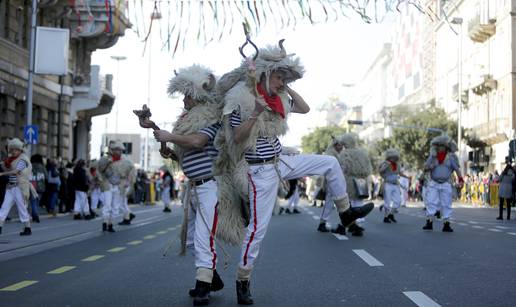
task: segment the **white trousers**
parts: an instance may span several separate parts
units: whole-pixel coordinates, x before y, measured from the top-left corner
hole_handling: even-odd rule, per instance
[[[85,215],[90,215],[88,200],[86,192],[79,191],[75,191],[74,212],[75,214],[79,214],[83,213]]]
[[[429,199],[425,202],[426,204],[426,209],[427,217],[431,217],[435,214],[437,210],[440,210],[444,220],[450,219],[452,212],[452,187],[449,182],[439,183],[432,180],[428,184],[425,197]]]
[[[120,204],[120,209],[124,219],[129,219],[131,211],[128,205],[128,201],[127,192],[129,189],[130,188],[126,188],[124,193],[120,196],[122,200]]]
[[[189,210],[188,219],[187,248],[191,249],[193,243],[196,268],[216,269],[217,257],[215,242],[215,236],[218,218],[217,216],[218,196],[217,183],[213,180],[197,186],[193,186],[190,192],[190,201],[188,205]]]
[[[170,201],[171,203],[170,194],[170,187],[165,187],[161,192],[161,198],[163,202],[165,207],[170,207]]]
[[[91,195],[91,208],[94,212],[98,207],[99,201],[105,202],[104,201],[102,198],[103,198],[103,194],[100,189],[101,188],[96,188],[92,190]]]
[[[300,199],[298,188],[297,185],[293,194],[288,200],[287,208],[294,209],[294,208],[298,208],[298,206]]]
[[[30,216],[27,210],[27,206],[21,190],[18,186],[6,189],[4,199],[2,206],[0,210],[0,226],[2,226],[9,213],[11,208],[12,208],[13,204],[16,204],[18,211],[18,215],[21,222],[26,223],[30,222]]]
[[[384,185],[384,211],[386,216],[389,214],[394,213],[394,210],[399,208],[401,204],[401,190],[399,185],[388,183],[386,182]]]
[[[243,243],[239,265],[243,270],[248,270],[252,269],[259,252],[260,245],[266,233],[268,225],[270,221],[276,200],[279,181],[278,174],[273,164],[265,164],[261,165],[251,165],[248,173],[249,189],[250,213],[250,222]],[[340,166],[336,158],[328,155],[307,155],[301,154],[292,156],[282,155],[281,156],[277,166],[281,178],[287,180],[300,178],[305,176],[322,175],[326,176],[327,186],[327,192],[331,195],[332,199],[340,199],[347,195],[344,177]]]
[[[102,211],[103,219],[105,223],[112,224],[114,217],[118,214],[120,206],[123,201],[122,197],[120,194],[119,188],[116,186],[111,186],[107,191],[103,192],[104,204]]]

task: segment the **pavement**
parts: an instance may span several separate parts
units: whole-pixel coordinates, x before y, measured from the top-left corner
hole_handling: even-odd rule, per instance
[[[514,281],[516,276],[516,220],[496,221],[497,210],[490,208],[456,208],[452,222],[455,233],[441,233],[442,222],[435,221],[433,232],[420,230],[426,219],[419,203],[400,209],[396,224],[384,224],[381,212],[377,208],[367,217],[363,225],[366,229],[364,237],[340,236],[316,231],[321,208],[309,206],[303,201],[300,214],[283,214],[272,218],[251,280],[251,290],[257,306],[515,306],[516,294]],[[71,216],[62,216],[34,225],[33,236],[25,238],[18,235],[21,225],[14,222],[6,224],[7,232],[0,237],[0,296],[0,306],[192,306],[186,290],[194,284],[193,255],[179,256],[179,237],[182,208],[176,204],[170,214],[163,213],[161,205],[151,207],[133,206],[136,217],[134,225],[116,228],[118,232],[111,234],[100,232],[101,220],[85,221],[73,221]],[[218,270],[226,285],[221,291],[212,294],[211,306],[237,306],[234,279],[240,252],[239,247],[218,245]],[[337,214],[333,214],[329,224],[336,226],[338,222]]]

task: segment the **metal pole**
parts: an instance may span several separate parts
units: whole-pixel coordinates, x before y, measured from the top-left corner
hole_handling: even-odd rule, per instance
[[[119,70],[120,61],[127,59],[127,57],[123,56],[111,56],[111,58],[117,61],[117,71],[116,75],[117,81],[116,98],[115,102],[116,106],[115,111],[115,134],[119,133],[118,132],[118,114],[120,101],[119,94],[120,77]]]
[[[462,155],[462,91],[463,93],[462,84],[462,34],[463,30],[462,29],[462,18],[459,24],[460,29],[459,30],[459,34],[458,69],[458,139],[457,143],[459,151],[459,158],[461,173],[464,173]]]
[[[30,39],[29,60],[28,77],[27,92],[26,115],[26,125],[31,125],[32,123],[33,94],[33,85],[34,63],[35,47],[36,35],[37,9],[37,0],[32,0],[31,22]],[[30,157],[31,154],[32,144],[27,147],[27,153]]]
[[[150,99],[151,91],[151,78],[152,48],[152,33],[150,33],[149,40],[149,50],[148,69],[148,73],[147,94],[147,105],[150,109],[151,97]],[[149,129],[146,129],[146,134],[144,146],[144,170],[148,172],[149,164]]]

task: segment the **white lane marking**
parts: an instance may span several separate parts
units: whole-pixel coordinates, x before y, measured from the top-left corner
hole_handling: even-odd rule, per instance
[[[508,232],[509,235],[513,235],[516,236],[516,233],[510,232]]]
[[[334,233],[331,233],[339,240],[348,240],[349,238],[347,236]]]
[[[511,229],[509,227],[501,226],[494,226],[495,228],[504,229],[502,230]]]
[[[418,291],[407,291],[402,293],[405,295],[418,306],[421,307],[438,307],[442,306],[438,304],[431,299],[422,292]]]
[[[312,215],[312,218],[316,220],[319,220],[319,217],[315,216]]]
[[[484,229],[486,227],[475,225],[477,226],[472,226],[472,228],[480,229]]]
[[[468,226],[468,224],[464,223],[460,222],[462,223],[458,223],[458,225],[464,226]]]
[[[487,230],[490,230],[488,231],[497,232],[502,232],[502,230],[493,228],[491,228]]]
[[[370,266],[383,266],[383,264],[371,255],[366,251],[362,249],[357,249],[352,251],[356,254]]]
[[[474,221],[468,221],[469,223],[474,224],[478,224],[478,222]]]

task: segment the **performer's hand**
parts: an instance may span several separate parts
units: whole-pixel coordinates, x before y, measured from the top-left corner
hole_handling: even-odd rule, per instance
[[[266,104],[267,105],[263,97],[261,96],[259,96],[255,98],[255,106],[252,116],[257,116],[263,112],[265,108]]]
[[[171,149],[167,147],[164,149],[160,149],[159,151],[162,157],[166,159],[171,158],[174,156],[174,151]]]
[[[172,135],[171,133],[165,130],[157,130],[153,131],[154,138],[159,142],[166,142],[169,140]]]
[[[460,189],[462,189],[464,185],[464,180],[462,176],[459,176],[458,179],[458,185]]]

